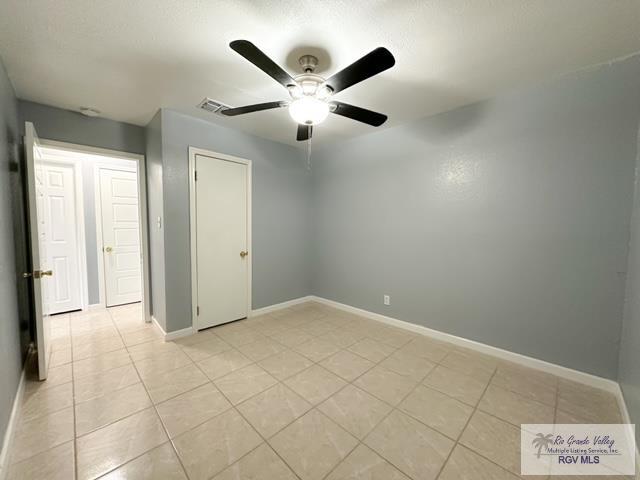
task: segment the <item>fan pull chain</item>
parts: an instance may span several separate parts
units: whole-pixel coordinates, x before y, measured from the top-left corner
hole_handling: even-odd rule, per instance
[[[307,169],[310,173],[311,169],[311,137],[309,137],[307,143]]]

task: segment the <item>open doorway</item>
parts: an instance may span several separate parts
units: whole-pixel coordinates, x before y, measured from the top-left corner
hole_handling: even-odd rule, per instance
[[[47,232],[46,263],[54,273],[48,290],[49,310],[52,315],[73,312],[101,309],[142,302],[145,321],[149,321],[147,243],[146,195],[144,177],[144,156],[52,141],[40,141],[43,160],[40,175],[44,186],[38,199],[43,205],[42,229]]]

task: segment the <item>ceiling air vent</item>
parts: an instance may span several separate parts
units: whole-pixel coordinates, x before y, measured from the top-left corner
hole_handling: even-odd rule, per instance
[[[206,111],[217,114],[221,115],[221,111],[230,107],[218,101],[209,98],[205,98],[198,106],[200,108]]]

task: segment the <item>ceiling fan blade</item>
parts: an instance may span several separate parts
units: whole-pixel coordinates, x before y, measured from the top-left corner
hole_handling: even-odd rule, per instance
[[[266,73],[286,88],[290,85],[295,85],[296,83],[294,79],[278,65],[252,43],[246,40],[235,40],[230,43],[230,47],[239,54]]]
[[[332,109],[332,113],[336,114],[361,122],[377,127],[383,124],[388,118],[386,115],[359,107],[344,103],[335,101],[330,103]]]
[[[326,81],[326,84],[331,87],[334,94],[382,72],[392,67],[395,63],[395,59],[389,50],[383,47],[379,47],[369,53],[339,72],[335,74]]]
[[[220,113],[226,116],[234,116],[265,110],[283,107],[288,103],[281,101],[276,101],[274,102],[270,102],[258,104],[249,105],[235,108],[231,108],[221,109]]]
[[[314,126],[310,125],[298,124],[297,133],[297,138],[295,138],[299,141],[304,141],[310,139],[312,135],[313,127]]]

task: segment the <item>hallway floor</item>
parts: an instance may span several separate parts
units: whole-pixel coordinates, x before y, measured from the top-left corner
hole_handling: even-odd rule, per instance
[[[9,479],[189,479],[193,480],[286,479],[318,480],[358,479],[399,480],[518,479],[520,464],[520,423],[617,423],[622,421],[615,397],[608,393],[337,310],[315,303],[308,303],[215,328],[166,344],[154,326],[143,322],[140,304],[87,313],[58,316],[53,321],[53,350],[48,381],[28,381],[12,449]]]

